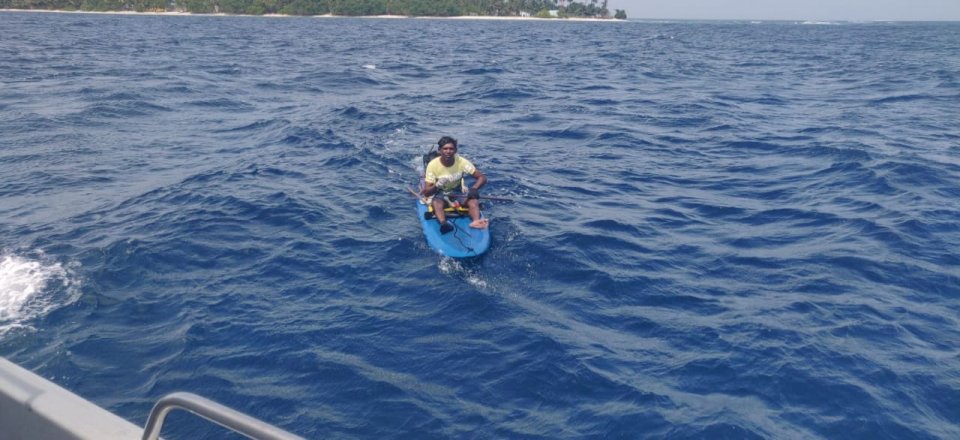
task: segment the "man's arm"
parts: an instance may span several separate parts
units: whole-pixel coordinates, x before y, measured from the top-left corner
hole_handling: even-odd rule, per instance
[[[425,182],[424,186],[422,190],[422,194],[426,197],[428,197],[436,193],[438,188],[436,184],[435,183]]]
[[[477,168],[472,175],[477,181],[469,188],[477,190],[486,184],[487,180],[484,174]]]

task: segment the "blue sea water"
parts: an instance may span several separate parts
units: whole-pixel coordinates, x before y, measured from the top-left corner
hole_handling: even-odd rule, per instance
[[[576,22],[105,15],[0,12],[0,354],[142,426],[155,400],[172,391],[196,392],[310,438],[411,438],[946,439],[960,437],[960,23]],[[486,203],[494,244],[485,256],[465,262],[441,258],[425,244],[406,185],[415,185],[417,158],[445,133],[461,140],[461,151],[491,178],[483,193],[517,201]],[[223,429],[175,412],[163,432],[167,438],[221,438]]]

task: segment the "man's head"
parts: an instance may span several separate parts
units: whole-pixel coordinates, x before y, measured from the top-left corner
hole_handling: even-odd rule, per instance
[[[455,149],[458,145],[458,141],[455,139],[449,136],[442,136],[438,142],[438,149],[442,149],[445,145],[450,144],[452,143]]]
[[[457,140],[453,138],[448,136],[443,136],[438,142],[438,151],[443,162],[448,166],[452,160],[457,151]]]

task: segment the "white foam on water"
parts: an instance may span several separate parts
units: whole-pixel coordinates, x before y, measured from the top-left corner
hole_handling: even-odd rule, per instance
[[[0,336],[13,328],[23,327],[31,320],[48,313],[56,307],[74,302],[79,297],[79,283],[73,280],[69,269],[56,262],[50,263],[3,252],[0,256]]]
[[[467,269],[456,259],[448,257],[442,256],[439,262],[439,268],[442,273],[447,274],[458,274],[469,284],[478,289],[487,289],[489,285],[486,280],[485,280],[476,273]]]
[[[465,278],[468,283],[476,288],[483,290],[487,289],[489,286],[487,282],[479,276],[475,274],[470,274]]]
[[[372,64],[366,64],[362,66],[365,67],[363,68],[374,70],[376,69],[376,65]]]
[[[446,274],[450,274],[458,272],[463,270],[462,266],[456,259],[444,256],[441,256],[439,262],[439,268],[442,273]]]

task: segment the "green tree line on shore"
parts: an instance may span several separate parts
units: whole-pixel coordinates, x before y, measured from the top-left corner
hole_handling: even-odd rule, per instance
[[[462,16],[471,15],[494,16],[518,16],[528,14],[540,17],[552,17],[551,11],[556,11],[557,17],[611,17],[607,6],[608,0],[591,0],[583,2],[561,0],[559,6],[555,0],[0,0],[0,8],[16,9],[84,11],[121,11],[154,12],[174,11],[196,13],[314,15],[364,16],[378,15],[433,16]],[[624,11],[616,10],[616,18],[626,18]]]

